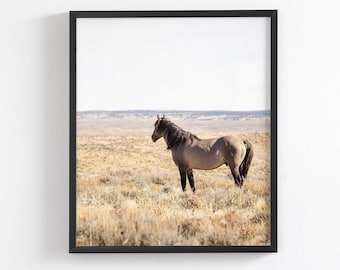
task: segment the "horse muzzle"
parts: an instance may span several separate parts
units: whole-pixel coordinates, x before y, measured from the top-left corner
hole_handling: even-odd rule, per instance
[[[154,134],[151,136],[152,141],[155,142],[162,136],[158,136]]]
[[[151,138],[153,142],[156,142],[157,139],[156,138],[153,134],[151,137]]]

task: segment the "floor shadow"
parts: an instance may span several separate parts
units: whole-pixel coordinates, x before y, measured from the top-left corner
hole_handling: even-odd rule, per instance
[[[42,35],[43,44],[41,54],[38,59],[43,59],[42,64],[42,81],[44,85],[43,108],[44,133],[42,143],[44,147],[44,164],[41,165],[44,175],[43,200],[43,217],[44,229],[41,233],[43,234],[42,253],[46,259],[57,258],[68,251],[68,192],[69,188],[68,171],[68,163],[69,115],[69,30],[68,13],[64,13],[42,18],[40,24],[43,28]]]

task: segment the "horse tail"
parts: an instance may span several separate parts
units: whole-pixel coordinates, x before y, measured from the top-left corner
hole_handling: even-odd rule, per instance
[[[253,155],[253,147],[251,143],[247,140],[244,140],[244,142],[246,149],[246,154],[240,166],[240,174],[245,178],[246,178],[248,171],[252,161]]]

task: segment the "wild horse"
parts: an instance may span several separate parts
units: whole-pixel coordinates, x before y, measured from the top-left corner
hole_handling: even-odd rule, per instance
[[[233,136],[227,136],[211,139],[201,139],[189,132],[184,130],[163,116],[161,119],[157,114],[157,119],[152,137],[153,142],[156,142],[159,138],[163,137],[167,145],[167,148],[171,150],[173,159],[179,169],[182,188],[185,192],[186,182],[186,176],[188,178],[192,191],[195,192],[193,169],[212,170],[224,164],[229,166],[236,185],[241,188],[246,177],[253,157],[253,148],[250,142]]]

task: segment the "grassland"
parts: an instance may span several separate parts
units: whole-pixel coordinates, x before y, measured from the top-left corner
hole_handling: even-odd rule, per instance
[[[209,171],[194,170],[196,189],[195,194],[190,191],[182,192],[177,168],[172,161],[171,155],[162,139],[155,143],[151,141],[150,135],[124,134],[103,136],[82,134],[77,137],[77,220],[76,241],[77,246],[151,246],[185,245],[191,246],[208,245],[270,245],[270,187],[269,176],[270,172],[269,161],[270,137],[268,132],[232,133],[247,139],[253,143],[255,156],[246,181],[242,189],[235,187],[229,168],[225,166]],[[221,136],[231,133],[206,133],[198,135],[202,138]]]

